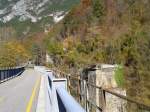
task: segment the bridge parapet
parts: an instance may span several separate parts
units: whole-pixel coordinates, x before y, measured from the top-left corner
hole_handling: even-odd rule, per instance
[[[10,79],[20,75],[25,69],[25,67],[26,65],[23,66],[11,67],[0,68],[0,83],[4,82]]]
[[[75,75],[73,74],[71,75],[67,73],[60,71],[56,69],[51,69],[53,70],[55,75],[57,75],[57,77],[66,77],[67,79],[68,84],[68,88],[71,94],[72,95],[78,100],[83,107],[85,107],[86,111],[87,112],[108,112],[108,110],[111,112],[113,111],[110,111],[112,108],[116,108],[116,111],[114,112],[150,112],[150,106],[137,101],[133,99],[126,96],[124,96],[111,90],[100,87],[94,84],[90,83],[85,80],[82,80],[80,77],[80,75]],[[96,99],[90,99],[89,92],[91,89],[89,88],[94,88],[91,90],[100,91],[97,93],[99,93],[97,98],[99,98],[99,102],[98,106],[95,102]],[[123,106],[121,103],[115,107],[112,105],[110,107],[110,102],[109,104],[108,99],[110,100],[110,98],[114,98],[119,100],[120,101],[124,102]]]
[[[38,67],[35,67],[35,69],[45,74],[43,76],[45,79],[45,84],[44,88],[45,94],[45,112],[86,112],[75,99],[71,96],[67,90],[67,79],[65,78],[56,78],[53,71],[46,69],[42,68],[44,67],[38,69]],[[37,110],[37,112],[41,112],[39,108],[40,106],[40,101],[39,99]]]

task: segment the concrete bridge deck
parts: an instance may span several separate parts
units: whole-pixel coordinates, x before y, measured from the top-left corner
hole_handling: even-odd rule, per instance
[[[3,83],[1,84],[0,85],[0,112],[35,112],[36,110],[38,96],[39,92],[40,82],[40,73],[32,69],[27,69],[19,76]]]

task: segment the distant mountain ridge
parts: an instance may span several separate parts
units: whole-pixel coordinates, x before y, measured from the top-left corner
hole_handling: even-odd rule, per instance
[[[29,35],[35,34],[35,33],[47,31],[52,25],[58,22],[64,18],[64,17],[69,11],[72,7],[80,2],[80,0],[0,0],[0,40],[4,40],[7,38],[17,37],[18,38],[25,37]]]
[[[79,0],[4,0],[0,0],[0,21],[4,23],[8,22],[15,18],[17,16],[19,21],[24,21],[30,19],[32,23],[33,22],[36,22],[40,20],[44,17],[49,17],[47,16],[54,17],[54,22],[57,16],[58,17],[65,14],[74,4],[78,3]],[[57,20],[56,21],[57,23]]]

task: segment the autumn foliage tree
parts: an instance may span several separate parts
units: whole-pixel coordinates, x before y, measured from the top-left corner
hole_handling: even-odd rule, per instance
[[[26,49],[24,48],[25,47],[18,42],[16,41],[12,41],[10,42],[6,42],[1,44],[0,49],[0,67],[11,67],[18,66],[27,62],[30,56]]]

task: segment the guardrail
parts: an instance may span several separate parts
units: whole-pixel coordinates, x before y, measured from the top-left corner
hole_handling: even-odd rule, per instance
[[[68,93],[67,88],[67,79],[65,78],[55,78],[54,76],[50,75],[48,75],[50,90],[51,88],[51,94],[54,93],[53,95],[55,95],[55,100],[53,96],[53,102],[55,106],[54,105],[53,112],[54,112],[54,107],[56,111],[56,105],[57,103],[59,112],[85,112],[85,111],[75,99]]]
[[[86,112],[80,104],[71,96],[67,90],[67,79],[65,78],[56,78],[54,74],[53,75],[53,71],[44,69],[43,67],[35,67],[35,70],[37,70],[43,74],[45,74],[41,77],[45,79],[44,80],[43,82],[45,83],[44,86],[45,90],[44,88],[45,96],[45,112]],[[40,111],[40,101],[39,104],[37,108],[38,108],[37,111],[38,112]]]
[[[60,102],[62,102],[63,106],[65,111],[60,111],[63,112],[86,112],[80,105],[68,92],[66,92],[68,91],[63,88],[57,88],[57,91],[56,89],[59,99],[60,97]]]
[[[122,101],[125,102],[124,105],[120,105],[120,107],[118,106],[120,111],[119,112],[150,112],[150,106],[146,105],[132,99],[114,92],[110,90],[106,89],[103,88],[87,82],[84,80],[80,79],[80,75],[73,76],[69,74],[62,72],[56,69],[52,69],[54,72],[56,77],[66,77],[67,79],[68,85],[68,89],[73,96],[77,99],[84,108],[86,108],[86,112],[106,112],[106,106],[109,105],[106,98],[106,95],[110,95],[117,98]],[[89,90],[91,87],[94,91],[98,91],[99,104],[96,104],[95,101],[97,99],[94,99],[90,98],[89,93],[90,93]],[[119,111],[115,111],[117,112]]]
[[[4,82],[19,75],[25,70],[25,66],[19,66],[21,67],[16,67],[4,68],[0,68],[0,83]]]

